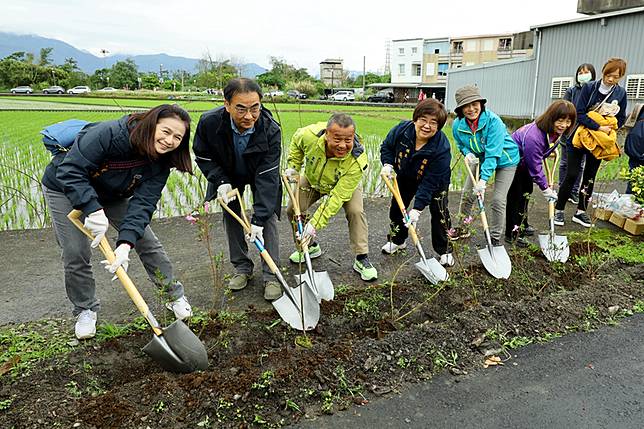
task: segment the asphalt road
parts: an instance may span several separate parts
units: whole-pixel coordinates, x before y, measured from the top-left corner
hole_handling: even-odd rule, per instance
[[[397,396],[377,400],[363,407],[352,407],[349,411],[303,423],[297,426],[304,428],[350,428],[354,429],[409,428],[601,428],[644,429],[644,314],[639,314],[625,320],[618,326],[603,328],[595,332],[568,335],[544,345],[531,345],[520,349],[504,366],[478,370],[466,376],[456,377],[446,373],[429,382],[414,386]]]

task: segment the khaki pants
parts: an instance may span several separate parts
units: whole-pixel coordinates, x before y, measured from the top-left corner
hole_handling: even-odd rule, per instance
[[[355,255],[368,254],[368,227],[365,213],[363,207],[362,185],[360,184],[354,192],[350,200],[345,202],[343,206],[348,223],[351,249]],[[304,175],[301,175],[299,181],[299,195],[298,199],[301,211],[304,212],[324,195],[313,189]],[[287,215],[290,222],[294,218],[294,213],[293,206],[290,201],[287,208]]]

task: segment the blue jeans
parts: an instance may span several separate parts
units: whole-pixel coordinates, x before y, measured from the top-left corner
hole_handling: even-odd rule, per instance
[[[90,261],[91,257],[90,240],[75,226],[68,220],[67,215],[73,208],[64,193],[50,189],[43,185],[42,188],[51,217],[56,240],[61,248],[65,273],[64,277],[67,296],[74,306],[73,314],[77,315],[84,310],[89,309],[95,311],[100,310],[100,302],[96,295],[96,288]],[[142,238],[137,241],[134,248],[138,254],[150,279],[160,288],[165,288],[171,299],[180,298],[184,293],[183,285],[174,278],[172,266],[164,248],[148,225]],[[104,206],[105,214],[116,231],[127,213],[128,199],[123,199]]]

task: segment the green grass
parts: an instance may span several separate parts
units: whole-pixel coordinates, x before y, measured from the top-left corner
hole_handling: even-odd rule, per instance
[[[125,111],[104,112],[82,111],[18,111],[0,110],[0,123],[7,124],[0,129],[0,141],[4,150],[0,152],[0,230],[32,228],[37,228],[49,225],[50,221],[39,183],[45,167],[50,159],[49,153],[44,149],[39,132],[47,125],[70,118],[82,119],[94,122],[116,119],[124,115]],[[379,177],[380,166],[379,146],[392,127],[401,121],[411,117],[412,110],[370,106],[333,105],[273,104],[266,100],[267,106],[282,125],[284,142],[282,162],[285,166],[289,142],[294,132],[300,127],[319,121],[326,121],[332,111],[343,111],[351,114],[356,122],[358,134],[362,137],[369,160],[369,166],[362,182],[366,195],[377,195],[385,192]],[[195,166],[195,175],[191,176],[172,172],[163,193],[155,215],[163,217],[187,214],[200,204],[204,196],[206,181]],[[103,105],[127,107],[151,107],[160,104],[162,100],[96,98],[82,97],[19,97],[0,97],[0,109],[4,100],[32,102],[45,102],[49,105],[67,108],[71,105]],[[453,142],[450,126],[446,126],[443,130],[452,143],[452,169],[451,190],[461,189],[466,176],[465,170],[460,156]],[[215,102],[170,100],[183,106],[190,111],[193,122],[193,133],[202,111],[219,106]],[[599,180],[614,179],[627,160],[623,157],[602,167],[598,176]]]

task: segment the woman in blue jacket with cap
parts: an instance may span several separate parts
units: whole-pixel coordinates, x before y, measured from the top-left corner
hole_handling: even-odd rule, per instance
[[[88,124],[82,129],[68,152],[62,152],[55,156],[46,168],[42,181],[42,187],[52,220],[57,241],[61,247],[65,273],[65,285],[68,297],[74,306],[73,313],[77,318],[75,333],[80,340],[95,336],[97,315],[100,305],[95,293],[95,284],[90,263],[90,247],[97,247],[111,223],[118,232],[115,263],[111,264],[103,261],[108,271],[114,274],[120,265],[127,270],[130,249],[136,250],[151,280],[168,293],[172,300],[165,305],[179,320],[191,315],[191,307],[184,295],[183,286],[174,278],[172,266],[163,247],[148,225],[172,168],[191,174],[192,168],[189,151],[190,115],[177,105],[160,105],[146,112],[127,115],[118,120]],[[82,232],[75,227],[66,216],[74,208],[84,213],[84,225],[95,238],[91,244]]]
[[[477,195],[484,196],[488,180],[495,175],[492,199],[488,207],[491,214],[489,218],[490,233],[493,246],[500,246],[505,222],[505,214],[507,194],[513,180],[519,159],[519,151],[516,143],[510,136],[504,123],[495,113],[486,109],[486,99],[481,96],[478,87],[470,85],[457,89],[455,96],[457,105],[455,111],[457,116],[452,127],[453,136],[459,149],[465,157],[466,166],[474,172],[476,165],[480,165],[480,176],[477,183],[473,183],[467,175],[462,195],[459,212],[460,217],[468,215]],[[451,236],[452,240],[469,236],[461,225]]]

